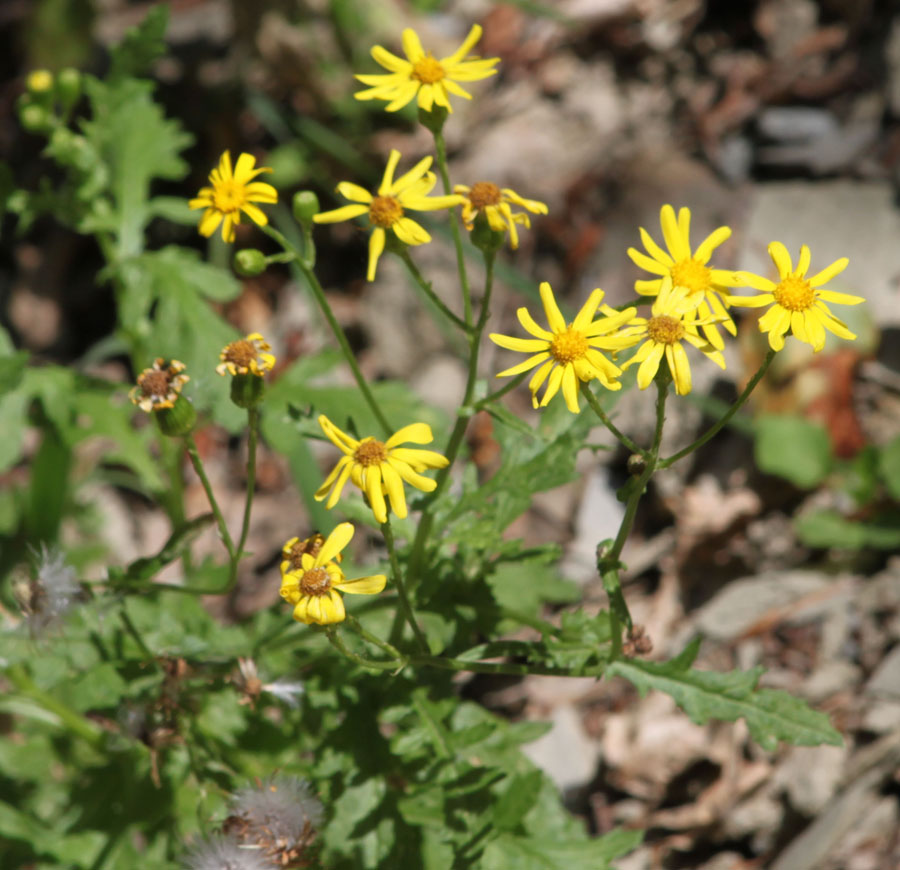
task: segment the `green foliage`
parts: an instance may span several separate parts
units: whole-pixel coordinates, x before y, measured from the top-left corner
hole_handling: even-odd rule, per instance
[[[800,488],[811,488],[822,482],[831,470],[833,462],[830,442],[826,431],[819,425],[796,416],[763,414],[755,421],[755,456],[758,467],[764,472],[781,476]]]
[[[651,688],[669,694],[696,724],[703,724],[711,719],[734,721],[742,717],[746,722],[751,735],[763,748],[774,750],[780,740],[799,745],[842,744],[841,735],[830,725],[827,715],[812,710],[801,700],[783,691],[756,688],[763,668],[725,673],[701,671],[691,668],[699,649],[699,638],[690,644],[678,657],[668,662],[659,663],[624,659],[612,662],[607,670],[608,676],[621,676],[633,683],[643,695]]]

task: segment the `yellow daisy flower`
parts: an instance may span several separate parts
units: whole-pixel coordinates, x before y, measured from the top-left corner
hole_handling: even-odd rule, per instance
[[[227,372],[234,376],[239,375],[245,375],[251,373],[262,378],[267,371],[271,371],[275,364],[277,358],[270,353],[271,347],[259,333],[252,333],[245,338],[229,343],[220,353],[221,363],[215,368],[218,374],[223,375]]]
[[[255,156],[242,152],[233,170],[230,153],[227,149],[221,156],[218,167],[212,170],[209,176],[211,186],[201,188],[197,197],[189,201],[189,208],[194,209],[202,208],[206,209],[200,221],[199,228],[200,235],[210,237],[223,220],[222,235],[225,242],[234,242],[235,234],[234,227],[240,223],[241,211],[258,225],[264,226],[269,222],[266,214],[253,203],[277,203],[277,191],[272,185],[252,180],[260,174],[273,171],[267,167],[255,168]]]
[[[679,210],[677,220],[673,206],[666,204],[661,208],[660,221],[667,252],[660,248],[647,231],[641,226],[640,235],[648,255],[630,247],[627,252],[635,265],[660,277],[635,281],[635,291],[643,295],[656,295],[660,292],[663,278],[668,276],[675,287],[684,287],[692,294],[697,294],[701,302],[685,316],[691,320],[704,320],[703,332],[714,347],[721,350],[725,345],[717,326],[720,322],[731,335],[736,335],[736,327],[728,311],[728,287],[734,287],[733,272],[714,268],[708,264],[714,250],[731,236],[731,229],[726,226],[719,227],[707,236],[692,254],[690,242],[691,211],[685,207]]]
[[[707,319],[697,319],[696,312],[697,306],[703,304],[697,296],[684,286],[673,287],[670,276],[665,276],[658,295],[652,306],[650,318],[634,318],[625,330],[644,342],[634,355],[622,365],[623,370],[639,362],[637,381],[641,390],[646,389],[653,380],[664,355],[674,381],[677,395],[685,395],[691,391],[691,373],[688,358],[682,342],[686,341],[698,349],[719,366],[725,369],[725,360],[720,351],[698,334],[697,328],[707,325]]]
[[[636,314],[634,306],[621,312],[600,305],[605,293],[598,288],[594,290],[573,321],[567,325],[558,307],[549,283],[540,284],[540,293],[550,331],[538,326],[524,306],[517,310],[518,322],[535,338],[525,339],[492,333],[489,338],[500,346],[512,350],[534,354],[522,363],[499,373],[497,377],[512,376],[539,367],[529,383],[535,408],[546,406],[561,388],[568,409],[573,413],[579,413],[578,382],[598,378],[606,389],[617,390],[622,386],[616,379],[622,371],[597,349],[620,350],[637,342],[614,333]],[[548,385],[539,404],[537,397],[538,391],[546,380]],[[593,319],[599,307],[604,316],[598,320]]]
[[[474,25],[460,47],[452,54],[439,60],[425,52],[415,31],[409,28],[403,30],[402,43],[406,61],[377,45],[371,49],[372,56],[377,63],[388,70],[388,74],[355,75],[359,81],[370,87],[355,94],[355,98],[361,100],[379,99],[387,101],[386,111],[396,111],[416,98],[419,108],[429,112],[435,104],[452,112],[449,94],[471,100],[471,95],[459,85],[459,81],[478,81],[498,72],[493,67],[499,62],[499,58],[465,60],[470,50],[481,37],[482,27]]]
[[[425,157],[398,179],[394,180],[394,173],[401,156],[399,151],[392,149],[381,184],[374,195],[360,186],[343,181],[336,187],[339,193],[354,204],[314,215],[314,223],[332,223],[352,219],[367,213],[373,229],[370,239],[367,280],[374,280],[377,263],[385,247],[387,229],[391,229],[400,241],[408,245],[419,245],[431,241],[431,235],[416,222],[405,216],[405,210],[424,211],[451,208],[462,202],[462,197],[454,195],[427,197],[436,183],[436,176],[429,171],[433,158]]]
[[[132,403],[148,413],[159,410],[173,408],[183,387],[191,379],[184,373],[185,366],[181,361],[157,358],[151,368],[143,370],[136,380],[138,384],[129,391],[129,397]]]
[[[351,523],[345,522],[338,525],[321,545],[316,555],[306,552],[301,555],[301,567],[284,574],[280,590],[281,596],[294,606],[293,618],[301,623],[327,625],[343,621],[347,617],[343,601],[338,592],[357,594],[376,594],[381,592],[386,584],[386,576],[381,574],[348,580],[338,565],[340,553],[352,539],[355,530]]]
[[[799,340],[812,346],[815,353],[823,349],[827,330],[841,338],[851,340],[857,338],[843,322],[836,318],[825,303],[855,305],[865,301],[864,297],[822,289],[825,284],[844,270],[850,261],[845,257],[835,261],[810,278],[805,278],[812,257],[807,245],[801,246],[796,270],[793,269],[790,255],[783,243],[775,241],[768,246],[768,251],[778,271],[780,279],[778,283],[749,272],[737,272],[735,276],[740,282],[737,286],[749,286],[763,293],[752,297],[731,296],[729,300],[733,305],[751,307],[772,306],[759,320],[759,331],[768,333],[769,344],[773,350],[781,350],[784,345],[784,336],[788,330]]]
[[[280,570],[283,577],[290,572],[302,569],[302,558],[304,554],[308,554],[315,558],[321,550],[326,538],[320,533],[316,533],[308,538],[302,540],[297,536],[293,537],[287,541],[282,549],[283,559],[280,564]],[[340,553],[332,557],[334,561],[341,562],[343,558]]]
[[[344,454],[314,496],[319,502],[327,497],[326,509],[331,509],[338,501],[348,478],[365,494],[378,523],[387,523],[386,495],[394,513],[401,519],[407,517],[407,507],[403,485],[404,481],[423,492],[432,492],[436,486],[435,481],[422,475],[423,470],[445,468],[449,463],[445,456],[433,451],[402,447],[403,443],[427,444],[433,440],[432,428],[424,423],[415,423],[402,428],[383,443],[371,436],[356,440],[338,428],[324,415],[320,415],[318,421],[326,435]]]
[[[518,234],[516,228],[517,222],[529,229],[531,221],[525,212],[513,213],[510,204],[521,207],[534,214],[548,214],[547,204],[533,200],[525,199],[509,188],[502,189],[490,182],[478,182],[470,187],[465,185],[454,185],[454,192],[463,195],[462,218],[467,230],[471,231],[476,217],[481,211],[485,214],[492,230],[499,232],[509,231],[511,249],[518,249]]]

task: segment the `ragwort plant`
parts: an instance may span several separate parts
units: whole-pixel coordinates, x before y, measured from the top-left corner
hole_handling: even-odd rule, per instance
[[[443,132],[465,83],[493,76],[499,60],[474,57],[479,27],[448,57],[436,59],[409,28],[401,34],[405,59],[375,45],[371,55],[388,73],[361,73],[357,99],[382,102],[389,112],[416,101],[419,121],[433,134],[435,153],[412,163],[393,150],[374,192],[346,179],[336,189],[343,203],[324,211],[310,191],[293,196],[294,226],[274,227],[268,209],[283,197],[251,154],[223,154],[207,185],[188,204],[149,194],[154,180],[182,178],[188,135],[157,106],[143,70],[162,50],[166,10],[158,6],[114,53],[108,78],[33,72],[18,110],[23,125],[46,140],[45,154],[62,179],[7,197],[23,228],[44,212],[98,241],[116,301],[116,335],[84,361],[125,354],[138,374],[129,391],[74,369],[32,365],[1,333],[5,469],[20,461],[26,410],[39,436],[30,484],[3,495],[3,571],[20,566],[16,588],[24,618],[3,617],[4,726],[0,741],[6,799],[0,807],[3,866],[250,868],[274,867],[601,868],[638,845],[642,831],[621,829],[595,839],[565,811],[552,783],[519,750],[548,726],[505,720],[458,696],[458,673],[615,677],[670,694],[694,722],[743,719],[759,745],[840,743],[826,717],[785,692],[757,688],[762,669],[721,673],[694,669],[699,639],[669,661],[647,661],[648,639],[633,622],[621,583],[621,555],[651,477],[706,444],[745,403],[788,335],[821,351],[826,330],[846,340],[854,337],[828,306],[862,302],[826,286],[848,263],[842,258],[809,277],[811,250],[802,246],[796,266],[781,242],[770,244],[776,278],[712,267],[710,260],[731,231],[721,226],[693,247],[688,208],[661,207],[662,245],[644,228],[628,256],[651,277],[637,281],[635,302],[616,311],[596,288],[567,322],[548,283],[538,281],[542,312],[518,308],[521,334],[488,333],[495,260],[547,207],[491,180],[451,181]],[[436,315],[459,333],[468,349],[466,387],[449,425],[399,383],[368,384],[315,274],[315,235],[320,224],[356,220],[369,232],[368,280],[386,253],[399,258]],[[526,547],[502,534],[539,493],[575,478],[575,458],[597,420],[632,454],[618,535],[597,544],[597,571],[610,600],[608,610],[566,609],[558,622],[541,616],[543,604],[578,602],[578,591],[556,574],[557,546]],[[200,208],[199,233],[231,243],[245,218],[275,243],[277,251],[239,250],[233,258],[240,275],[260,274],[271,263],[288,263],[304,281],[340,349],[298,360],[274,379],[275,354],[262,334],[239,337],[207,304],[238,295],[235,279],[178,246],[144,250],[145,229],[153,217],[191,224]],[[230,594],[247,553],[259,437],[285,455],[310,513],[280,550],[280,603],[227,627],[213,619],[199,599]],[[670,456],[662,453],[667,403],[691,392],[691,365],[718,364],[738,307],[766,307],[758,327],[769,336],[770,352],[732,406],[700,438]],[[172,530],[165,547],[89,582],[76,582],[76,570],[103,554],[76,545],[65,560],[57,542],[65,519],[75,540],[91,540],[104,519],[89,489],[102,483],[128,489],[163,506]],[[193,433],[210,420],[247,439],[246,491],[240,525],[228,524]],[[425,212],[445,213],[455,250],[460,292],[455,306],[441,301],[414,261],[415,248],[433,239],[419,218]],[[639,389],[655,392],[656,422],[650,443],[642,445],[614,423],[608,400],[634,365]],[[491,479],[481,483],[463,453],[467,426],[479,410],[492,415],[503,461]],[[495,376],[512,379],[492,392],[480,376],[479,355],[487,340],[524,357]],[[535,407],[545,416],[535,429],[504,408],[501,399],[526,380]],[[211,512],[189,519],[184,511],[185,459],[204,487]],[[192,542],[210,525],[217,528],[225,559],[198,561]],[[382,565],[355,566],[353,537],[379,540]],[[325,477],[316,470],[308,439],[333,443],[338,461]],[[316,386],[339,363],[348,366],[357,387]],[[101,438],[108,447],[89,462],[73,462],[81,442]],[[484,286],[475,292],[466,269],[473,248],[484,264]],[[177,584],[157,582],[161,569],[176,564],[183,579]],[[26,543],[40,544],[28,576]],[[135,412],[157,425],[133,427]],[[533,641],[507,639],[526,627]]]

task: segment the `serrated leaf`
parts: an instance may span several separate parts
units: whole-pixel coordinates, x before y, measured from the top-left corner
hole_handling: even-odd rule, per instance
[[[532,807],[542,786],[543,774],[538,769],[522,774],[516,774],[510,780],[508,785],[494,805],[492,813],[494,824],[500,830],[511,831],[517,827]]]
[[[122,40],[111,52],[111,66],[109,77],[114,79],[143,74],[148,71],[150,64],[165,53],[166,49],[164,38],[169,16],[168,5],[161,3],[151,7],[142,22],[126,31]]]
[[[824,428],[801,417],[786,415],[762,414],[755,424],[755,438],[754,449],[756,462],[761,471],[785,478],[800,488],[812,488],[821,482],[831,470],[833,462],[830,440]]]
[[[713,672],[701,671],[691,668],[701,641],[697,638],[676,659],[661,663],[648,662],[635,659],[622,659],[609,663],[607,676],[621,676],[634,684],[642,695],[651,689],[662,691],[671,696],[696,724],[703,724],[712,719],[732,721],[742,718],[746,721],[752,738],[767,750],[773,751],[780,741],[806,746],[825,744],[842,745],[842,737],[831,725],[826,714],[811,709],[804,701],[782,691],[756,688],[763,669],[755,668],[749,671]]]
[[[486,848],[479,864],[480,870],[605,870],[610,867],[610,862],[628,853],[638,846],[643,838],[643,831],[616,830],[600,838],[589,840],[558,841],[551,838],[538,838],[518,837],[506,832],[490,842]]]

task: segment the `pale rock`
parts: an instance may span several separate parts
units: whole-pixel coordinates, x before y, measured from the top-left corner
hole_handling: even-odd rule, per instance
[[[843,775],[848,751],[846,746],[823,746],[812,747],[792,747],[789,751],[788,756],[778,769],[775,779],[785,790],[792,806],[799,812],[809,817],[815,816],[828,802],[837,791]]]
[[[552,729],[537,740],[523,746],[523,751],[528,758],[548,775],[562,792],[585,786],[594,777],[600,756],[600,745],[589,738],[583,727],[581,717],[575,706],[558,706],[550,715]]]
[[[893,648],[882,661],[866,685],[867,694],[883,696],[900,699],[900,645]]]

